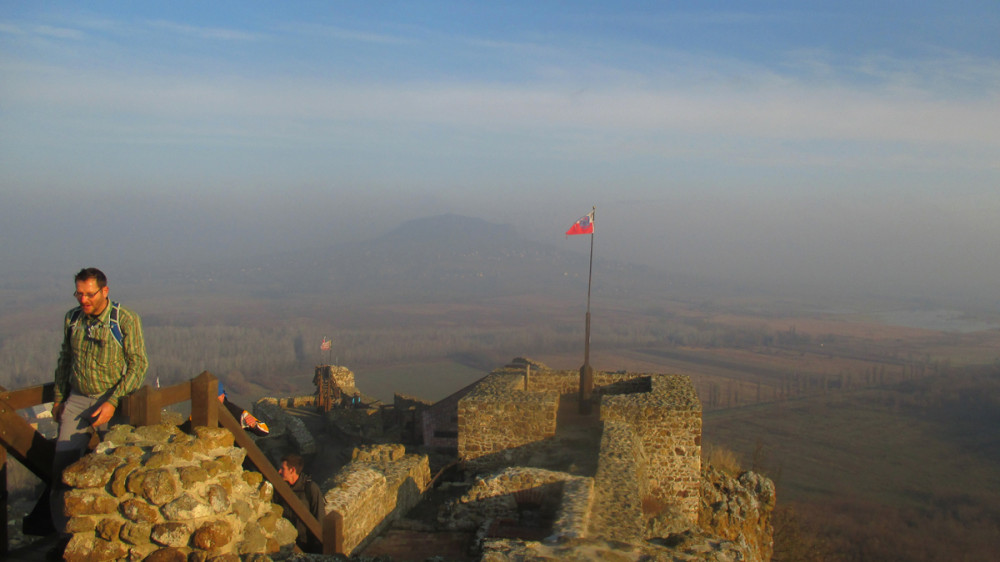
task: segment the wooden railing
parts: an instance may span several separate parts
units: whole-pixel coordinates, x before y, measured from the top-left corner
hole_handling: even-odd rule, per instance
[[[187,401],[191,404],[191,426],[224,427],[232,433],[237,444],[246,450],[247,457],[272,485],[275,491],[315,536],[321,540],[324,554],[343,554],[343,519],[337,511],[330,511],[320,523],[309,511],[308,507],[301,502],[268,459],[227,409],[219,407],[217,377],[206,371],[190,381],[158,389],[147,385],[138,390],[120,403],[121,412],[132,426],[153,425],[161,423],[161,412],[164,407]],[[17,410],[51,402],[54,398],[54,385],[51,383],[12,391],[0,387],[0,441],[4,445],[0,452],[0,510],[7,521],[7,454],[9,453],[44,482],[50,484],[54,442],[46,439],[18,414]],[[0,530],[0,555],[8,552],[7,528],[5,524]]]

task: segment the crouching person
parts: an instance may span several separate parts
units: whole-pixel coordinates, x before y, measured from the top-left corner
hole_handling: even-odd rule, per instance
[[[307,507],[309,511],[321,524],[326,511],[325,506],[325,499],[318,485],[307,475],[303,473],[304,463],[302,456],[292,453],[285,455],[282,459],[279,474],[284,481],[288,483],[296,497]],[[275,500],[283,509],[284,515],[296,528],[298,535],[296,542],[297,546],[304,552],[311,553],[322,553],[322,545],[321,540],[313,535],[305,524],[283,500],[280,496],[276,496]]]

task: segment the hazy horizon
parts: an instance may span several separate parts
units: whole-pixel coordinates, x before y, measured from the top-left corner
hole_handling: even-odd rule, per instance
[[[510,225],[530,240],[586,252],[586,240],[562,234],[575,219],[597,206],[595,256],[778,291],[883,295],[970,302],[1000,310],[1000,260],[992,249],[1000,232],[1000,45],[995,39],[1000,13],[990,2],[912,3],[901,6],[777,2],[758,9],[739,3],[678,3],[654,8],[642,3],[503,4],[471,7],[460,3],[311,4],[177,3],[162,5],[0,2],[0,232],[5,242],[0,258],[8,271],[72,272],[84,264],[113,269],[121,264],[199,262],[348,243],[380,235],[409,219],[453,213]]]

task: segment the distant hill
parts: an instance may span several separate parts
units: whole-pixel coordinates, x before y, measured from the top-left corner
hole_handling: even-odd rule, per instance
[[[531,241],[520,236],[511,226],[491,223],[481,219],[448,214],[409,221],[378,237],[357,243],[334,245],[306,251],[268,255],[253,259],[213,265],[215,279],[267,292],[320,293],[354,301],[441,300],[463,300],[525,294],[538,294],[585,299],[587,283],[589,245],[579,243],[574,251]],[[593,292],[608,295],[636,295],[666,289],[665,274],[648,267],[619,263],[599,255],[595,257]]]

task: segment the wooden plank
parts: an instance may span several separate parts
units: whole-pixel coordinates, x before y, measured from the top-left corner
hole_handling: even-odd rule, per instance
[[[189,401],[191,397],[191,381],[187,381],[177,384],[161,388],[156,390],[158,395],[157,399],[161,408],[175,404]]]
[[[6,449],[21,463],[44,481],[49,481],[51,477],[51,471],[54,452],[54,443],[46,439],[33,428],[25,419],[18,415],[15,408],[5,401],[0,400],[0,440]]]
[[[215,402],[219,423],[234,435],[236,443],[246,450],[247,456],[262,474],[272,485],[276,494],[278,494],[299,518],[304,521],[307,527],[321,542],[324,538],[324,530],[305,504],[301,502],[268,459],[229,411],[225,408],[216,400]]]
[[[48,383],[43,385],[40,385],[9,391],[0,386],[0,399],[6,402],[16,410],[27,408],[37,405],[54,401],[54,383]]]

